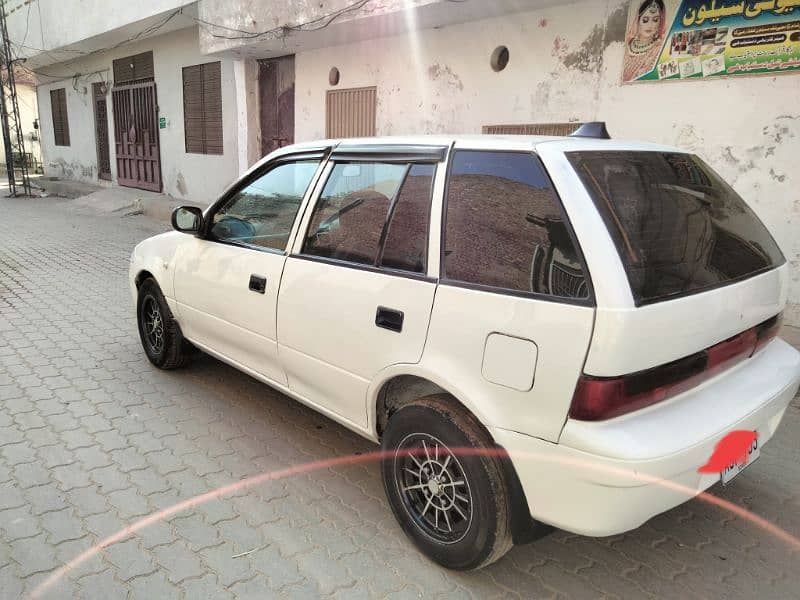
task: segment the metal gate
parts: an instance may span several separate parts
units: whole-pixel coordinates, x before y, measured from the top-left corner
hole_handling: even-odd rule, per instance
[[[157,117],[156,90],[154,81],[114,87],[112,92],[118,184],[119,185],[161,192],[161,179],[159,137]]]
[[[107,103],[105,84],[101,83],[93,83],[94,109],[96,132],[96,140],[98,160],[98,178],[107,180],[111,180],[110,154],[108,130]]]

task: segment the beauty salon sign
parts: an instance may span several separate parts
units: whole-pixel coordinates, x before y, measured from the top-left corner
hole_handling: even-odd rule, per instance
[[[631,0],[625,44],[623,82],[654,81],[669,79],[706,78],[725,76],[800,72],[800,0],[735,1],[727,0]]]

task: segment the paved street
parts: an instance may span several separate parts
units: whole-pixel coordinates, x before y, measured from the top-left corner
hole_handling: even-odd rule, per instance
[[[141,351],[127,281],[128,258],[134,243],[167,227],[139,216],[97,215],[58,199],[1,199],[0,209],[0,599],[25,597],[52,571],[115,532],[152,513],[248,476],[317,460],[373,450],[372,444],[214,359],[202,356],[186,369],[167,373],[152,368]],[[513,549],[502,561],[478,573],[449,573],[423,559],[405,539],[384,498],[377,464],[330,468],[263,484],[183,511],[123,539],[74,569],[49,592],[51,598],[216,598],[329,597],[341,598],[494,597],[551,598],[643,597],[790,598],[800,589],[800,555],[775,536],[740,518],[696,500],[659,517],[631,534],[596,540],[558,532],[534,544]],[[777,435],[756,463],[729,487],[711,490],[800,537],[800,408],[796,399]]]

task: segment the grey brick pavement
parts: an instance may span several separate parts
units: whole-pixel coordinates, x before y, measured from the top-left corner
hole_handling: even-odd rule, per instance
[[[140,217],[100,216],[77,211],[67,202],[49,199],[0,199],[0,584],[0,598],[17,598],[29,592],[52,570],[138,518],[192,496],[263,471],[372,449],[369,443],[259,383],[205,356],[183,371],[164,373],[151,368],[140,348],[126,278],[130,251],[137,241],[165,227]],[[220,598],[333,597],[337,598],[496,597],[640,597],[797,598],[800,582],[798,555],[763,530],[696,500],[657,518],[631,534],[596,540],[558,532],[530,546],[516,548],[500,562],[476,574],[449,573],[426,561],[405,540],[385,502],[376,464],[333,468],[258,486],[180,513],[130,536],[76,569],[52,591],[50,598]],[[727,488],[713,491],[768,518],[796,536],[800,533],[800,411],[796,404],[790,408],[783,426],[758,463]]]

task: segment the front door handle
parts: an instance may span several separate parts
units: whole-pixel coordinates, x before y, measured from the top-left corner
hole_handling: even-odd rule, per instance
[[[249,282],[249,290],[262,294],[264,294],[266,289],[266,278],[261,276],[255,275],[251,275]]]
[[[375,322],[376,326],[382,328],[397,332],[402,332],[404,316],[404,312],[393,309],[379,306],[377,309]]]

